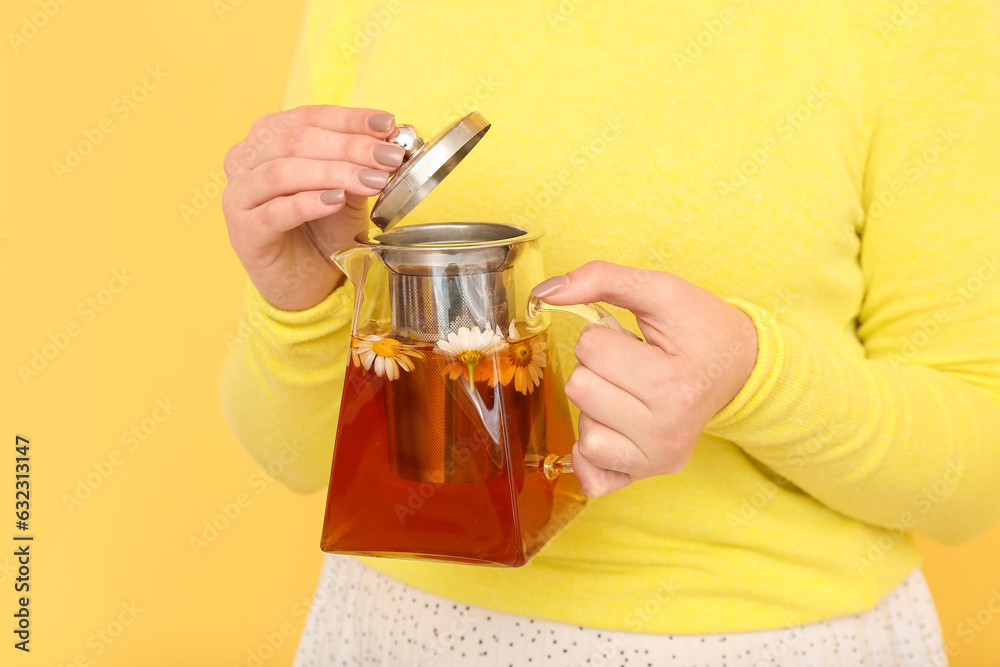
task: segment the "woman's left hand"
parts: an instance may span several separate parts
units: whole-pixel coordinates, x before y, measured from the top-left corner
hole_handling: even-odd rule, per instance
[[[705,290],[670,273],[631,268],[597,260],[539,284],[533,292],[548,304],[567,305],[601,301],[632,311],[646,340],[599,325],[586,325],[574,350],[579,363],[567,381],[566,396],[580,408],[579,438],[573,449],[573,467],[585,493],[592,497],[607,494],[645,477],[679,472],[691,458],[697,440],[710,419],[737,395],[751,374],[757,355],[757,335],[752,320],[742,311]]]

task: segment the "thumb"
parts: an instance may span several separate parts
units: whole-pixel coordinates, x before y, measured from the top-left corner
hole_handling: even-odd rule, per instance
[[[570,305],[602,301],[632,311],[639,319],[655,317],[658,310],[661,314],[666,305],[664,297],[670,295],[669,282],[674,278],[671,274],[625,266],[603,261],[592,261],[564,275],[551,278],[537,285],[532,291],[535,296],[551,305]]]

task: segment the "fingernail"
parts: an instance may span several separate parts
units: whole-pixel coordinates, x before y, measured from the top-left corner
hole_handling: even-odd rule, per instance
[[[393,169],[401,165],[405,151],[403,147],[388,143],[384,143],[375,147],[373,151],[373,155],[376,161]]]
[[[389,113],[378,113],[368,117],[368,126],[373,130],[377,132],[386,132],[394,128],[394,115]]]
[[[390,174],[384,171],[364,168],[358,171],[356,177],[359,182],[368,187],[376,189],[382,189],[386,186],[389,175]]]
[[[320,197],[320,198],[323,203],[329,205],[339,204],[345,201],[345,189],[333,189],[323,192]]]
[[[564,275],[560,275],[547,279],[533,288],[532,293],[538,298],[544,298],[558,293],[564,290],[569,285],[569,281],[568,277]]]

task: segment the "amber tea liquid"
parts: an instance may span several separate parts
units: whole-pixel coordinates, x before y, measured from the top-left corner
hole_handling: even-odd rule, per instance
[[[548,454],[569,455],[574,439],[566,399],[559,378],[550,377],[552,357],[539,385],[529,394],[518,392],[513,381],[490,387],[486,379],[476,380],[470,389],[467,373],[454,380],[441,374],[450,359],[426,346],[406,346],[421,353],[413,371],[400,370],[399,377],[391,381],[348,361],[321,545],[326,552],[428,559],[511,566],[523,565],[582,508],[585,498],[574,475],[565,473],[548,480],[539,464]]]

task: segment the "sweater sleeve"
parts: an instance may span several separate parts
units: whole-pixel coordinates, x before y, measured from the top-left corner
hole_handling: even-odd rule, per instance
[[[323,488],[328,481],[348,353],[348,342],[353,301],[353,285],[345,283],[317,305],[303,311],[284,311],[267,302],[252,284],[247,285],[240,331],[223,367],[220,385],[222,410],[227,424],[237,440],[252,457],[273,476],[294,491],[308,493]]]
[[[886,48],[879,106],[875,110],[864,188],[865,221],[862,229],[860,263],[865,279],[865,296],[858,315],[856,333],[865,350],[864,358],[839,352],[805,338],[759,306],[730,299],[754,319],[760,342],[757,364],[745,388],[709,423],[706,433],[730,440],[820,501],[843,514],[876,525],[922,533],[947,543],[963,543],[994,524],[1000,513],[1000,191],[1000,11],[984,2],[923,4],[908,26],[883,25]]]

